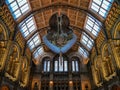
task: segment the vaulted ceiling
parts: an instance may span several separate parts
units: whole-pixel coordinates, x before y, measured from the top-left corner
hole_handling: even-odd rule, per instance
[[[6,0],[6,4],[7,4],[21,32],[24,38],[26,39],[28,47],[29,47],[35,58],[39,58],[42,53],[47,52],[51,52],[51,51],[43,42],[42,37],[47,34],[47,31],[49,27],[49,20],[51,16],[55,13],[60,11],[68,16],[70,20],[70,26],[73,30],[73,31],[77,36],[77,41],[67,53],[74,52],[79,52],[79,53],[83,58],[87,58],[89,55],[89,53],[94,45],[94,42],[97,36],[102,28],[102,22],[103,24],[112,4],[113,0]]]

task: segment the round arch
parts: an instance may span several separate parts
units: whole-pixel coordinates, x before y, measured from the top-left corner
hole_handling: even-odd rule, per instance
[[[113,85],[110,90],[120,90],[120,86],[116,85]]]
[[[18,24],[22,22],[22,21],[31,17],[37,14],[45,11],[50,9],[57,8],[66,8],[75,10],[79,11],[83,11],[82,12],[94,17],[99,21],[102,22],[104,22],[104,19],[100,19],[102,18],[96,15],[92,12],[90,10],[79,7],[74,6],[69,4],[59,3],[60,2],[53,4],[52,4],[45,7],[39,8],[36,10],[31,11],[29,12],[24,16],[19,19],[16,23]]]
[[[11,42],[9,53],[10,56],[11,50],[12,52],[14,48],[18,54],[17,58],[18,58],[19,61],[20,59],[20,51],[21,51],[20,47],[17,42]]]
[[[120,34],[120,20],[118,24],[117,22],[116,28],[114,30],[113,37],[116,38],[120,38],[120,35],[117,34]]]
[[[55,55],[49,52],[44,52],[41,56],[39,60],[39,62],[40,64],[45,57],[49,57],[50,58],[50,62],[53,58],[54,56]]]
[[[111,34],[113,39],[117,39],[118,33],[116,32],[120,31],[120,18],[119,18],[114,25],[113,29],[111,30]],[[120,38],[120,37],[119,36],[119,38]]]
[[[113,41],[114,45],[113,43],[114,47],[113,48],[115,60],[118,68],[120,69],[120,18],[116,23],[113,29],[112,35]]]
[[[68,55],[70,60],[73,58],[71,57],[78,57],[81,63],[83,62],[83,58],[82,58],[81,54],[80,54],[77,52],[73,52]]]
[[[4,53],[0,53],[0,70],[3,70],[4,67],[7,59],[5,58],[7,58],[8,50],[6,49],[9,49],[8,43],[9,37],[7,28],[5,24],[1,19],[0,17],[0,51]]]
[[[5,72],[6,70],[5,75],[5,76],[9,78],[10,80],[15,81],[18,79],[20,71],[21,61],[20,52],[20,48],[18,44],[19,43],[14,42],[11,42],[10,46],[11,45],[9,50],[6,64],[7,64],[6,68]]]
[[[2,85],[0,89],[1,90],[10,90],[9,86],[7,85]]]

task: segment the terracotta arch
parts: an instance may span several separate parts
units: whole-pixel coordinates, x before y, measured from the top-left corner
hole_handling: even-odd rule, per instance
[[[120,87],[117,85],[113,85],[111,89],[112,90],[120,90]]]
[[[0,90],[10,90],[9,86],[8,85],[5,85],[1,86]]]

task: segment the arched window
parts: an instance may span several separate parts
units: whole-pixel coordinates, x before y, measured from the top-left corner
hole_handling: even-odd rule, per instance
[[[43,71],[46,72],[50,72],[50,58],[49,57],[45,57],[44,59],[43,57]]]
[[[72,72],[79,72],[79,58],[75,57],[73,57],[72,60]]]
[[[61,56],[61,58],[58,54],[54,59],[54,71],[57,72],[67,72],[68,70],[68,61],[66,56]]]

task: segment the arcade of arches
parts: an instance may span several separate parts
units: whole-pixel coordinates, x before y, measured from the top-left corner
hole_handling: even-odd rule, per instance
[[[120,90],[120,0],[0,0],[0,90]]]

